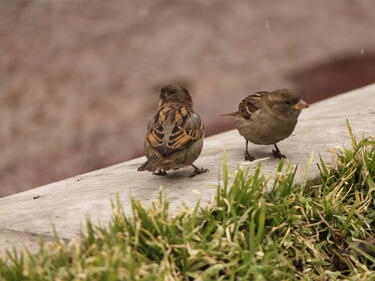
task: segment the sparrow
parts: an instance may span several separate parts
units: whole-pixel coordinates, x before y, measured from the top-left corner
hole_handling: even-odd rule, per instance
[[[202,151],[204,135],[205,135],[204,125],[199,115],[193,111],[193,106],[192,99],[187,89],[176,85],[167,85],[161,89],[160,96],[159,109],[155,116],[149,121],[144,144],[144,148],[147,159],[138,169],[139,172],[144,170],[153,171],[155,175],[167,175],[166,171],[171,169],[175,170],[187,166],[192,166],[194,170],[190,177],[209,171],[206,169],[197,167],[193,163],[198,157]]]
[[[280,151],[277,145],[278,142],[290,136],[294,130],[297,123],[298,117],[302,109],[309,107],[301,98],[292,91],[288,89],[279,89],[271,92],[265,91],[260,91],[248,96],[239,103],[239,111],[223,115],[226,116],[234,116],[236,119],[236,126],[239,132],[246,140],[246,148],[244,156],[246,161],[252,161],[256,158],[250,154],[248,150],[248,142],[260,145],[268,145],[273,144],[275,148],[272,152],[275,157],[280,158],[286,158]]]

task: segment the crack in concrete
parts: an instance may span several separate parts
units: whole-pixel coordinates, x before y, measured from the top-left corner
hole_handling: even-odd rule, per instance
[[[41,238],[46,239],[49,241],[55,241],[58,239],[60,239],[67,243],[71,241],[71,239],[60,237],[56,237],[51,235],[43,234],[36,233],[27,231],[22,231],[10,229],[4,228],[0,228],[0,234],[5,232],[9,232],[21,235],[36,237],[40,237]]]

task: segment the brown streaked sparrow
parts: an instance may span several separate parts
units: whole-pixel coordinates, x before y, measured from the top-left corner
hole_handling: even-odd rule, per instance
[[[275,148],[272,152],[275,157],[280,158],[286,157],[280,151],[276,144],[280,141],[290,136],[294,130],[301,110],[308,106],[301,98],[289,89],[281,89],[270,92],[262,91],[248,96],[239,103],[239,111],[223,115],[226,116],[236,116],[236,126],[240,134],[245,138],[246,142],[245,160],[253,161],[256,158],[248,152],[248,142],[261,145],[268,145],[273,144]]]
[[[161,89],[159,110],[155,116],[149,121],[144,146],[145,153],[148,160],[137,169],[141,171],[147,170],[152,171],[157,175],[167,175],[166,171],[171,169],[175,170],[187,166],[192,166],[194,170],[190,177],[209,171],[206,169],[197,167],[193,163],[198,157],[202,150],[205,131],[203,123],[199,115],[193,111],[193,107],[192,99],[187,89],[176,85],[167,85]]]

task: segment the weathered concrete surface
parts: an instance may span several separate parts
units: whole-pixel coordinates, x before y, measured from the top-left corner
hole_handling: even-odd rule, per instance
[[[35,0],[2,0],[0,4],[0,104],[0,197],[5,196],[84,173],[143,155],[143,144],[139,141],[144,135],[147,120],[156,110],[160,88],[169,83],[181,84],[191,91],[195,108],[206,122],[207,136],[226,131],[233,126],[228,118],[218,122],[217,115],[233,110],[233,102],[254,91],[274,89],[280,87],[292,88],[309,100],[317,101],[328,94],[338,94],[375,82],[375,41],[370,32],[375,28],[374,16],[375,0],[288,0],[271,2],[262,0],[190,0],[153,0],[133,1],[73,0],[57,1]]]
[[[61,238],[69,239],[78,237],[81,226],[88,214],[96,221],[106,222],[110,218],[111,212],[110,198],[114,199],[118,193],[126,211],[130,211],[129,200],[132,195],[147,205],[158,196],[159,187],[163,187],[170,201],[172,215],[176,212],[183,201],[188,205],[192,206],[200,199],[203,203],[207,202],[213,197],[215,189],[214,185],[218,183],[218,175],[223,158],[223,151],[227,152],[228,164],[230,171],[234,171],[238,164],[255,166],[258,162],[249,163],[243,161],[244,139],[234,130],[205,139],[204,152],[195,164],[208,168],[210,172],[191,178],[187,177],[193,169],[187,168],[176,172],[167,177],[158,177],[146,172],[139,173],[136,169],[145,159],[139,158],[41,187],[0,199],[0,249],[25,244],[35,246],[39,236],[52,236],[52,222]],[[348,117],[356,135],[375,135],[375,84],[315,104],[303,112],[294,134],[289,138],[280,143],[279,148],[285,153],[292,164],[299,164],[298,179],[303,175],[304,165],[309,155],[313,153],[315,163],[320,153],[325,161],[331,162],[331,149],[341,145],[349,145],[350,141],[345,122]],[[273,174],[279,161],[271,157],[272,146],[260,146],[250,145],[251,152],[263,162],[263,171],[267,174]],[[310,180],[318,176],[316,165],[312,165],[310,173]]]

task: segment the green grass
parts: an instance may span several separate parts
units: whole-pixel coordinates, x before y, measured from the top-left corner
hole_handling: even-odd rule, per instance
[[[284,165],[281,161],[275,179],[268,180],[263,176],[260,166],[253,171],[238,169],[232,180],[228,180],[228,172],[224,163],[223,184],[217,188],[216,201],[210,206],[184,210],[172,218],[168,214],[168,203],[162,195],[152,208],[146,209],[136,200],[132,200],[133,216],[126,216],[118,202],[114,206],[112,222],[106,227],[100,227],[88,222],[80,243],[74,242],[66,244],[61,241],[42,243],[40,253],[34,254],[9,253],[7,260],[0,260],[0,279],[7,280],[154,280],[343,280],[375,280],[375,249],[371,243],[362,242],[375,236],[375,145],[373,139],[367,138],[357,142],[350,131],[352,138],[352,147],[337,152],[337,166],[328,168],[322,161],[319,166],[321,173],[319,182],[295,184],[295,169]],[[272,186],[271,192],[264,192],[267,184]]]

